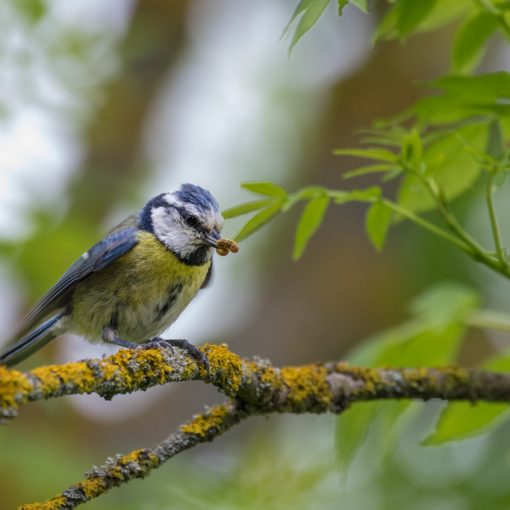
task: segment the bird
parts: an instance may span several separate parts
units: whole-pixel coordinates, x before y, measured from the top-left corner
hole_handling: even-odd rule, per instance
[[[210,283],[213,269],[213,254],[233,241],[222,240],[220,235],[224,221],[217,201],[209,191],[197,185],[186,183],[174,191],[160,194],[149,200],[139,212],[130,216],[113,228],[104,238],[80,256],[26,315],[7,349],[0,356],[0,365],[12,366],[20,362],[55,338],[65,333],[77,334],[92,342],[104,342],[127,348],[177,347],[186,351],[208,370],[209,366],[206,356],[196,347],[184,339],[163,340],[159,335],[171,325],[198,293]]]

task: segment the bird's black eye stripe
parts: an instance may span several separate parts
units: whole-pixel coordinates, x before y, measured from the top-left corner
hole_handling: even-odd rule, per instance
[[[192,215],[188,215],[185,219],[186,223],[190,226],[192,227],[196,227],[198,224],[198,219],[196,216]]]

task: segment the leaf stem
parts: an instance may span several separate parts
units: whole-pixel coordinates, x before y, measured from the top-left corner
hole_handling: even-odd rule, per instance
[[[426,186],[436,203],[439,212],[450,229],[453,232],[469,246],[470,246],[475,254],[481,256],[486,254],[486,250],[477,243],[464,229],[450,211],[447,204],[442,195],[440,190],[435,181],[431,178],[422,178],[421,180]]]
[[[495,245],[496,253],[502,265],[505,266],[507,265],[505,254],[502,246],[501,235],[496,211],[493,198],[494,192],[494,175],[490,173],[487,180],[487,192],[486,196],[487,206],[489,214],[494,241]]]
[[[387,207],[391,209],[395,212],[432,233],[452,243],[464,251],[473,256],[472,250],[466,243],[457,237],[452,235],[447,231],[407,209],[402,207],[395,203],[387,199],[382,199],[381,202]]]
[[[426,178],[420,177],[422,183],[426,186],[436,203],[439,212],[450,230],[468,246],[470,250],[465,250],[476,260],[493,269],[503,275],[510,278],[510,268],[506,262],[502,263],[499,257],[495,257],[476,242],[464,229],[450,211],[446,202],[442,196],[438,186],[432,178]]]

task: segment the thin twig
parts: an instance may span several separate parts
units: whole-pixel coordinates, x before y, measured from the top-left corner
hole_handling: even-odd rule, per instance
[[[221,435],[243,419],[247,414],[241,410],[237,409],[234,403],[215,406],[204,413],[196,416],[188,423],[153,448],[147,448],[136,450],[124,455],[118,455],[113,458],[109,458],[103,465],[90,469],[86,474],[86,479],[74,484],[45,502],[22,505],[18,510],[70,510],[102,495],[112,489],[137,478],[145,478],[153,469],[157,468],[176,455],[201,443],[209,442]]]
[[[384,205],[403,217],[409,220],[428,231],[450,242],[469,254],[471,254],[471,249],[464,241],[452,235],[448,232],[440,227],[409,210],[387,199],[382,199],[381,201]]]

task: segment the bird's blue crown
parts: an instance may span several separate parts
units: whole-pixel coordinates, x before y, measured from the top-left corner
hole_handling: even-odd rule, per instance
[[[190,203],[196,206],[200,209],[207,210],[219,211],[219,204],[209,191],[199,186],[188,183],[184,183],[175,193],[175,196],[184,203]]]

